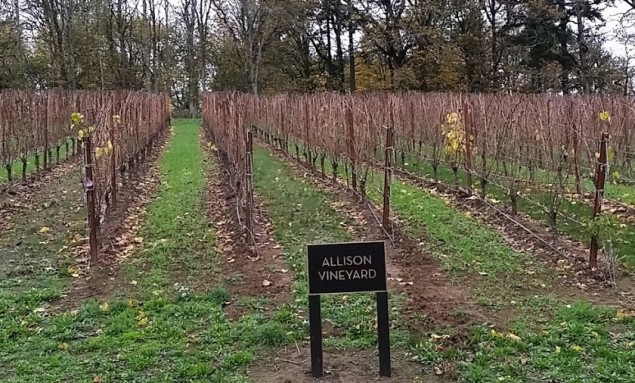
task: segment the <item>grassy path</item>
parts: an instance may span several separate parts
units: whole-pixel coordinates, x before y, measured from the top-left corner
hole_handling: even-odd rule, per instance
[[[308,181],[297,177],[291,169],[261,148],[256,148],[254,155],[255,176],[254,181],[255,189],[259,194],[274,223],[276,238],[284,249],[284,255],[293,269],[295,276],[294,292],[300,309],[307,308],[306,243],[314,243],[344,242],[354,240],[345,227],[354,225],[352,219],[341,215],[330,207],[330,203],[336,201],[336,197],[316,188]],[[338,335],[325,338],[326,345],[338,348],[369,348],[374,346],[376,342],[374,300],[371,294],[330,295],[324,298],[323,315],[337,330]],[[396,333],[393,339],[396,343],[399,337]]]

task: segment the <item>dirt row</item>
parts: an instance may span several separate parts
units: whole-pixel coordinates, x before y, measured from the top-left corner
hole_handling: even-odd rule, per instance
[[[225,285],[229,286],[232,298],[226,309],[231,318],[237,319],[246,312],[247,308],[239,306],[237,297],[267,297],[267,302],[264,308],[266,312],[271,312],[279,305],[291,300],[292,273],[282,256],[282,249],[273,236],[273,226],[257,195],[254,196],[254,230],[255,244],[250,243],[237,214],[237,194],[231,187],[228,173],[224,171],[217,150],[210,150],[203,145],[208,184],[208,192],[206,198],[207,211],[214,229],[216,240],[216,248]]]

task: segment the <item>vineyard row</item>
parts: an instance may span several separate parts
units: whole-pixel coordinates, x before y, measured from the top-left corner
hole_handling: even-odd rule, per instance
[[[12,167],[16,161],[21,161],[23,170],[22,178],[26,178],[26,163],[32,159],[38,170],[50,167],[53,149],[57,152],[58,162],[60,148],[65,147],[66,153],[75,154],[81,149],[83,164],[82,178],[87,197],[89,235],[92,261],[97,258],[97,241],[99,225],[104,221],[107,212],[116,205],[119,187],[133,176],[132,171],[145,159],[148,152],[170,125],[169,97],[165,94],[127,91],[74,91],[52,90],[42,92],[24,91],[5,91],[0,93],[0,156],[11,180]]]
[[[588,193],[594,194],[596,202],[591,215],[596,220],[601,209],[605,182],[634,187],[635,138],[631,132],[635,123],[635,105],[631,99],[616,97],[572,97],[517,95],[510,96],[446,94],[382,93],[354,95],[328,94],[262,97],[231,94],[207,94],[204,103],[204,117],[207,130],[228,164],[233,185],[239,192],[239,208],[247,218],[250,214],[250,183],[249,132],[254,131],[288,153],[293,153],[310,167],[325,174],[327,166],[335,180],[343,167],[353,189],[365,189],[368,176],[381,165],[390,174],[394,165],[408,170],[426,163],[433,179],[440,180],[442,171],[451,171],[455,186],[463,183],[468,191],[484,198],[494,190],[507,197],[514,213],[521,198],[543,210],[554,228],[559,219],[574,220],[587,228],[595,225],[591,222],[579,222],[580,218],[562,214],[560,208],[565,200]],[[379,193],[390,199],[389,183]],[[590,233],[597,253],[598,233]]]

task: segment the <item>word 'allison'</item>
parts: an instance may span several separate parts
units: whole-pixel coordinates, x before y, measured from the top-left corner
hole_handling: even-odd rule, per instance
[[[322,263],[322,267],[329,267],[350,266],[369,265],[373,262],[371,256],[365,256],[359,256],[325,257]]]

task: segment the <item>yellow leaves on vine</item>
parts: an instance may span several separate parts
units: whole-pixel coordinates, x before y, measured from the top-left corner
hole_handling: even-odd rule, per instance
[[[608,111],[603,111],[599,113],[599,119],[602,121],[610,123],[611,121],[611,117]]]
[[[458,154],[464,150],[465,142],[465,131],[463,123],[460,118],[459,114],[455,112],[446,114],[445,122],[440,125],[440,128],[445,141],[446,146],[445,150],[450,155]]]
[[[98,158],[109,154],[113,149],[113,145],[111,141],[109,140],[105,146],[101,147],[96,147],[95,150],[95,157]]]
[[[71,120],[73,125],[77,125],[83,122],[84,119],[84,115],[78,112],[73,112],[71,115]]]

